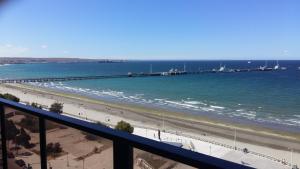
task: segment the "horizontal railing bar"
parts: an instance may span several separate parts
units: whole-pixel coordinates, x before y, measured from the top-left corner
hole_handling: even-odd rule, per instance
[[[0,104],[32,115],[64,125],[96,135],[102,137],[115,141],[118,140],[123,140],[129,144],[133,147],[155,154],[159,155],[172,160],[188,165],[199,168],[199,167],[210,168],[238,169],[241,168],[250,168],[250,167],[224,160],[213,157],[170,145],[142,137],[131,134],[124,132],[119,131],[106,127],[96,124],[66,116],[51,112],[25,105],[14,102],[0,98]]]

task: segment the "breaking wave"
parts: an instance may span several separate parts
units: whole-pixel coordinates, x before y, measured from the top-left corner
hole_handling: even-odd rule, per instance
[[[35,82],[37,83],[28,83],[35,86],[43,87],[69,92],[100,98],[105,99],[107,98],[131,103],[135,103],[147,105],[152,106],[157,106],[165,108],[170,108],[178,110],[187,110],[196,114],[201,112],[202,113],[212,113],[223,116],[240,118],[257,121],[258,122],[266,122],[270,123],[287,125],[292,126],[296,126],[300,127],[300,115],[286,116],[280,117],[276,117],[271,114],[261,117],[259,112],[252,110],[247,110],[243,108],[242,104],[238,104],[238,109],[232,109],[218,105],[215,103],[200,101],[189,98],[183,99],[179,101],[166,98],[148,98],[143,94],[132,94],[121,91],[109,90],[111,89],[103,90],[96,90],[84,88],[69,86],[61,82],[57,82],[41,83]],[[258,111],[262,109],[262,107],[258,107]]]

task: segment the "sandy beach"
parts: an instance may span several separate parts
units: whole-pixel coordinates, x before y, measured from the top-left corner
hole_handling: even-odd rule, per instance
[[[47,89],[34,87],[28,85],[14,84],[12,85],[0,84],[0,93],[10,93],[20,98],[22,103],[30,103],[35,102],[48,108],[52,103],[57,102],[64,103],[64,115],[70,116],[94,122],[100,122],[113,127],[119,121],[124,120],[132,124],[135,128],[135,134],[152,139],[158,140],[155,134],[158,128],[162,130],[162,137],[164,141],[171,142],[177,142],[182,143],[184,148],[232,161],[240,163],[244,160],[249,160],[250,165],[259,168],[268,168],[269,166],[264,166],[260,164],[255,165],[255,160],[260,159],[262,164],[264,162],[270,163],[275,168],[288,168],[288,165],[281,165],[282,161],[275,160],[284,160],[300,166],[300,133],[289,133],[281,131],[275,131],[270,129],[257,126],[249,126],[238,124],[231,124],[218,120],[185,114],[180,112],[172,112],[164,110],[147,108],[134,105],[130,105],[110,103],[98,100],[94,100],[86,97],[73,94],[63,93]],[[237,156],[243,156],[242,149],[247,148],[251,153],[241,159],[233,157]],[[236,134],[236,141],[233,140]],[[234,150],[235,145],[238,150]],[[66,158],[64,156],[59,158]],[[254,159],[253,163],[250,162]]]

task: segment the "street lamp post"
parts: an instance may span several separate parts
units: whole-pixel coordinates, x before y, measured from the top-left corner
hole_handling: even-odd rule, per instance
[[[234,135],[234,147],[236,150],[236,128],[233,130],[235,130]]]

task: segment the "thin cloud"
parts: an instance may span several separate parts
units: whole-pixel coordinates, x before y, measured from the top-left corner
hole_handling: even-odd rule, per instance
[[[43,49],[45,49],[49,47],[46,45],[43,45],[39,46]]]
[[[12,47],[12,45],[10,44],[5,44],[4,46],[8,48]]]

